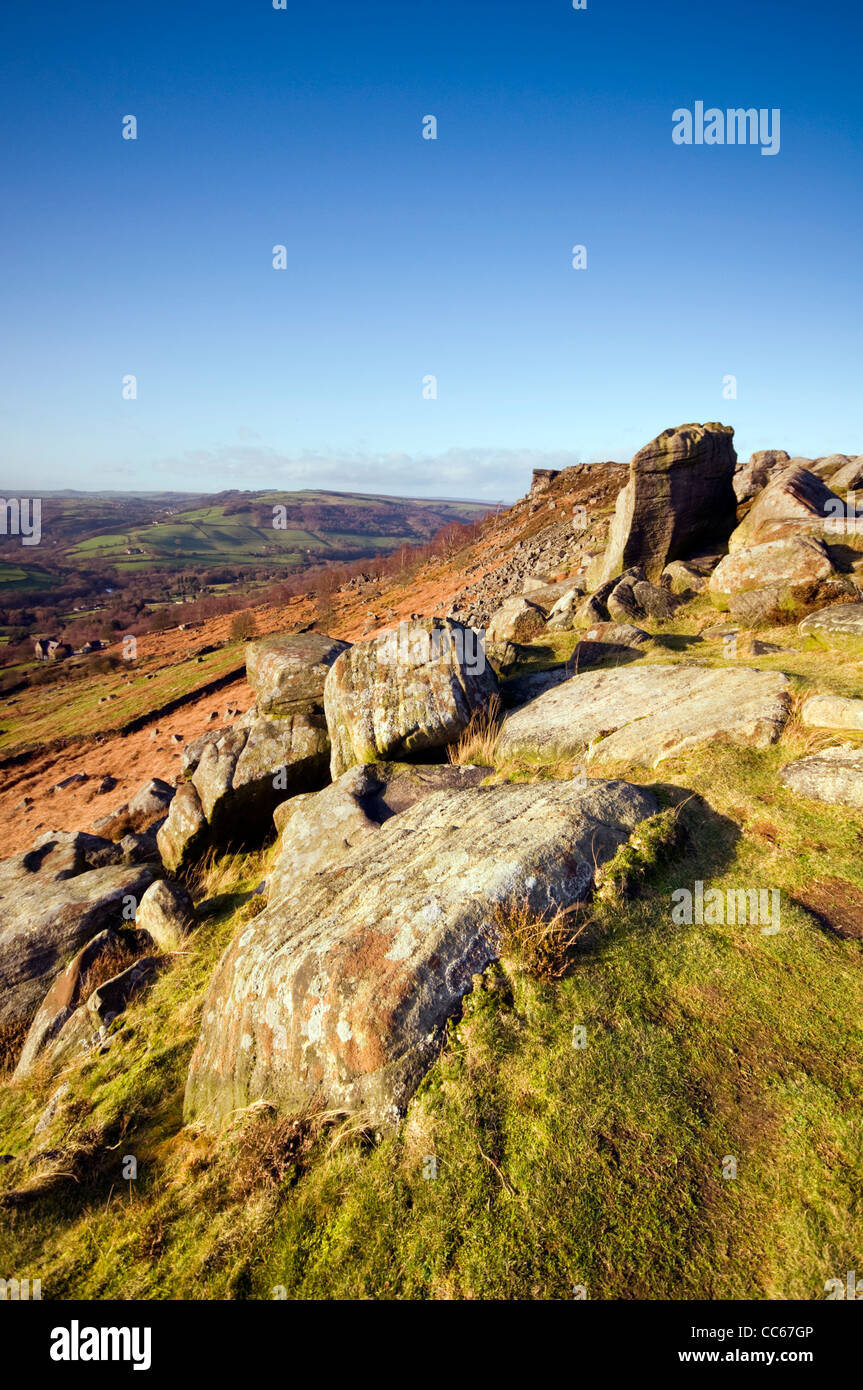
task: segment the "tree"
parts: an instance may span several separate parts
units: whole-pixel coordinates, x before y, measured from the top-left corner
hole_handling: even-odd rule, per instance
[[[230,631],[231,637],[236,640],[248,640],[257,632],[257,625],[255,615],[251,610],[246,609],[237,613],[232,620]]]

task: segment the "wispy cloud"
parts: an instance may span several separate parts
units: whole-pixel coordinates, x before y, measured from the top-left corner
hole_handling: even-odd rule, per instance
[[[207,492],[230,488],[295,490],[314,487],[338,491],[362,491],[404,496],[451,496],[506,501],[528,491],[532,468],[562,468],[582,461],[578,452],[490,448],[454,448],[436,456],[401,453],[336,456],[305,451],[292,456],[268,447],[243,444],[191,451],[158,460],[155,467],[172,478],[176,487]]]

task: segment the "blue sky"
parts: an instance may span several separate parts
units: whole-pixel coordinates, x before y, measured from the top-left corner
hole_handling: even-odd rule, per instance
[[[525,491],[531,466],[629,456],[669,424],[716,419],[735,425],[739,454],[770,446],[808,455],[863,451],[861,408],[861,8],[845,3],[592,0],[579,12],[566,0],[435,0],[289,0],[283,12],[268,0],[61,4],[53,0],[3,13],[2,156],[3,333],[0,348],[0,481],[8,488],[324,488],[509,499]],[[672,111],[695,104],[781,109],[781,152],[766,158],[757,147],[677,146],[671,141]],[[122,140],[122,117],[137,116],[138,140]],[[438,140],[422,140],[422,117],[437,116]],[[571,268],[573,244],[587,246],[587,269]],[[273,245],[287,246],[287,270],[273,270]],[[122,379],[137,376],[137,400],[122,400]],[[438,378],[438,399],[422,398],[427,374]],[[722,398],[726,376],[737,377],[737,400]]]

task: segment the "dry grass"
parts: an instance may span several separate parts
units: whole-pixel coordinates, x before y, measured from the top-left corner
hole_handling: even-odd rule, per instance
[[[455,765],[482,765],[493,766],[502,726],[502,714],[499,696],[494,694],[486,708],[474,712],[466,728],[456,743],[448,747],[447,751],[449,762]]]
[[[571,966],[573,953],[593,923],[593,918],[585,904],[579,903],[544,917],[524,902],[498,906],[493,919],[501,956],[513,962],[534,978],[549,981],[561,978]]]
[[[82,1001],[87,999],[98,987],[128,968],[139,958],[141,953],[121,942],[116,942],[101,952],[87,969],[81,978],[78,990],[78,999]]]
[[[279,1115],[271,1105],[257,1105],[244,1115],[229,1153],[231,1172],[231,1198],[237,1201],[246,1201],[261,1190],[281,1191],[295,1184],[308,1168],[317,1143],[329,1119],[320,1103],[312,1102],[292,1116]]]
[[[21,1023],[9,1023],[0,1026],[0,1075],[11,1072],[17,1063],[28,1032],[28,1025]]]

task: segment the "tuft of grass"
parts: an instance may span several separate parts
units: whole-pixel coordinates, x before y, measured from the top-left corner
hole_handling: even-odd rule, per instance
[[[447,753],[449,763],[457,765],[494,765],[496,751],[502,727],[502,715],[499,696],[494,694],[485,708],[474,711],[467,726],[456,743],[448,746]]]
[[[536,913],[526,901],[497,906],[493,917],[494,929],[498,940],[501,957],[512,962],[536,979],[550,981],[560,978],[571,968],[574,952],[592,923],[588,908],[583,904],[576,904],[566,909],[560,908],[551,915],[544,917]]]

